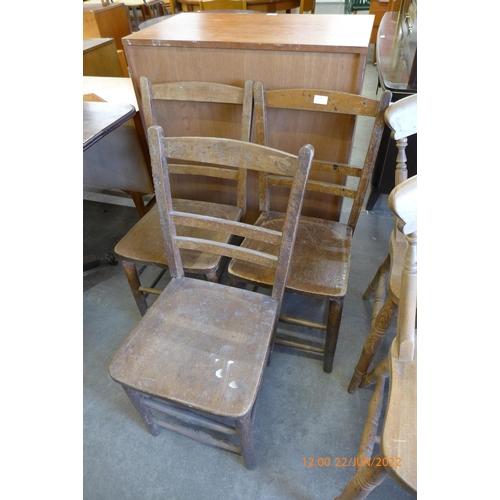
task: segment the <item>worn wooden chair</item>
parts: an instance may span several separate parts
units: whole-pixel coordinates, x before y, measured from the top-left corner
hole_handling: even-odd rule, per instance
[[[284,291],[297,229],[297,225],[313,154],[312,146],[304,146],[298,157],[248,142],[213,138],[164,138],[162,128],[155,126],[148,130],[155,187],[162,231],[172,279],[163,292],[115,354],[110,365],[110,376],[123,386],[132,403],[141,415],[150,433],[156,436],[162,426],[201,441],[242,455],[247,468],[252,468],[255,463],[252,429],[255,403],[270,349]],[[167,156],[172,160],[202,162],[240,169],[250,169],[294,177],[285,222],[280,232],[222,218],[179,211],[171,197]],[[271,270],[274,285],[270,296],[184,276],[182,252],[187,250],[226,256],[250,261]],[[270,242],[274,250],[270,255],[207,238],[206,234],[214,231]],[[197,237],[187,237],[177,233],[178,226],[188,226],[202,230]]]
[[[199,7],[201,11],[212,10],[247,10],[247,4],[246,0],[199,0]]]
[[[384,113],[391,99],[391,92],[384,92],[380,101],[361,96],[339,92],[303,89],[285,90],[264,90],[263,84],[257,81],[254,85],[254,113],[257,142],[268,146],[266,118],[267,109],[276,107],[306,110],[313,112],[375,117],[374,123],[364,164],[361,168],[347,164],[326,162],[315,159],[310,179],[314,173],[337,172],[352,179],[353,187],[347,187],[322,180],[309,180],[307,190],[330,194],[333,201],[341,197],[351,198],[352,203],[347,221],[339,222],[301,215],[296,248],[294,254],[287,290],[294,293],[326,300],[329,304],[327,324],[283,314],[279,315],[281,322],[327,331],[323,346],[311,340],[308,334],[305,339],[290,332],[278,332],[276,343],[323,357],[323,371],[331,373],[339,332],[344,298],[347,290],[350,262],[352,236],[355,229],[370,179],[384,126]],[[272,188],[290,185],[291,181],[280,176],[270,176],[262,174],[259,181],[260,203],[261,214],[255,224],[278,231],[284,220],[284,213],[271,210]],[[272,275],[252,264],[231,261],[228,269],[233,285],[239,286],[243,283],[265,286],[272,284]],[[259,244],[243,242],[255,249],[266,251],[269,247],[264,241]]]
[[[241,107],[241,127],[239,140],[249,141],[252,117],[252,81],[247,81],[244,88],[204,82],[178,82],[152,85],[148,78],[141,77],[141,91],[143,118],[147,128],[157,124],[155,106],[175,101],[195,105],[195,103],[225,103]],[[153,209],[134,226],[120,241],[116,246],[114,252],[123,265],[131,290],[142,315],[146,313],[148,306],[146,299],[151,294],[159,295],[162,291],[156,287],[162,276],[162,272],[149,284],[141,284],[140,276],[147,266],[153,266],[164,271],[169,267],[160,228],[160,218],[157,210]],[[223,179],[226,184],[224,189],[233,191],[234,205],[207,201],[178,198],[174,199],[174,204],[178,210],[212,216],[221,217],[236,221],[241,219],[246,209],[246,170],[214,169],[207,169],[202,166],[195,169],[176,163],[170,166],[171,174],[185,179],[192,175],[201,176],[209,181],[218,178]],[[216,282],[221,260],[220,256],[189,251],[183,251],[183,262],[187,273],[204,275],[210,281]],[[198,236],[199,228],[180,228],[179,232],[184,236]],[[227,243],[229,236],[225,234],[213,233],[213,238]]]
[[[417,175],[394,188],[389,197],[389,204],[400,222],[401,230],[407,241],[407,249],[402,276],[400,303],[396,337],[391,346],[389,354],[363,381],[363,386],[376,383],[356,462],[357,470],[355,476],[351,479],[337,500],[360,500],[366,498],[372,490],[382,482],[388,474],[405,489],[416,496],[417,487],[417,338],[414,321],[417,303]],[[379,439],[380,452],[376,457],[372,457],[377,435],[379,421],[383,411],[385,379],[389,378],[389,394],[382,433]]]
[[[375,294],[371,328],[362,350],[359,360],[356,366],[348,388],[348,393],[354,393],[357,389],[367,372],[371,363],[376,355],[392,322],[398,306],[400,294],[401,279],[407,243],[405,237],[397,227],[398,221],[395,217],[395,227],[391,234],[389,248],[389,254],[378,270],[362,298],[366,300]],[[408,174],[407,170],[405,149],[408,143],[408,137],[417,133],[417,96],[416,94],[393,103],[385,113],[385,121],[392,132],[392,136],[395,140],[398,151],[395,175],[395,186],[405,181]]]

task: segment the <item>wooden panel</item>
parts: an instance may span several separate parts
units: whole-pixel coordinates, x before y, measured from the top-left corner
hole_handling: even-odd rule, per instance
[[[255,15],[184,13],[125,38],[124,44],[133,84],[139,97],[139,77],[146,74],[153,84],[170,81],[206,81],[242,86],[246,80],[262,81],[267,89],[294,88],[315,88],[357,93],[361,91],[373,16],[345,16],[325,15],[303,16],[271,16]],[[350,117],[317,117],[315,113],[270,109],[268,114],[270,146],[296,154],[304,144],[311,143],[315,149],[315,158],[340,162],[348,162],[352,146],[354,119]],[[188,107],[178,103],[177,109],[173,106],[157,110],[159,124],[164,127],[166,135],[217,135],[233,138],[239,129],[238,115],[226,105],[220,107],[217,114],[206,105]],[[321,193],[308,194],[302,213],[338,220],[340,206],[325,206]],[[252,175],[249,179],[248,219],[253,219],[258,210],[256,177]],[[173,188],[175,196],[196,192],[196,187],[183,185]],[[230,203],[222,192],[219,202]]]
[[[106,38],[102,39],[83,39],[83,76],[104,76],[123,77],[122,69],[119,60],[114,40],[111,38]]]

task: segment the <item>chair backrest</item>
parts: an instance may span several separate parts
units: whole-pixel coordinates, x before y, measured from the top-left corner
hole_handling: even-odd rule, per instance
[[[186,249],[212,253],[254,263],[275,269],[275,278],[271,296],[281,304],[297,231],[297,225],[314,151],[312,146],[307,145],[302,148],[298,157],[287,153],[247,142],[228,139],[191,137],[176,137],[164,138],[162,127],[154,126],[147,131],[152,162],[153,175],[162,231],[171,275],[174,279],[184,275],[179,249]],[[177,160],[193,163],[202,162],[208,164],[239,169],[248,169],[293,177],[288,206],[282,232],[275,231],[245,223],[187,213],[180,213],[173,210],[169,178],[169,163]],[[175,226],[176,224],[232,234],[241,237],[272,243],[278,251],[272,255],[233,245],[224,244],[213,240],[177,236]]]
[[[143,0],[144,4],[148,7],[150,14],[152,18],[160,17],[168,14],[168,7],[170,7],[170,3],[168,6],[163,0]]]
[[[395,140],[398,151],[396,159],[395,180],[395,187],[404,182],[408,177],[406,149],[409,137],[417,133],[417,94],[415,94],[399,100],[392,104],[385,112],[385,121],[387,125],[391,130],[391,137]],[[395,218],[395,225],[392,237],[399,241],[403,241],[404,237],[397,229],[398,222]]]
[[[211,10],[247,10],[247,4],[246,0],[200,0],[200,11]]]
[[[322,161],[318,158],[314,161],[307,190],[329,196],[333,203],[340,197],[353,199],[347,222],[348,227],[355,229],[371,177],[384,127],[384,112],[388,108],[392,94],[386,90],[378,101],[363,96],[340,92],[306,89],[266,90],[261,82],[254,82],[254,115],[257,144],[275,146],[268,142],[269,132],[267,128],[266,110],[270,108],[282,108],[305,111],[319,114],[348,115],[356,117],[374,117],[374,123],[363,166],[359,167],[347,164]],[[291,181],[282,177],[260,174],[259,179],[259,208],[264,211],[272,210],[272,195],[271,191],[273,187],[290,186]],[[347,187],[336,181],[339,177],[355,179]],[[306,141],[314,146],[314,136]],[[331,174],[339,174],[334,178]]]
[[[402,274],[396,333],[396,338],[393,344],[393,355],[401,361],[412,361],[414,356],[415,340],[415,322],[417,307],[417,174],[398,185],[391,191],[388,201],[390,207],[399,221],[399,231],[406,236],[407,248]]]
[[[140,81],[143,118],[146,131],[151,125],[161,125],[166,136],[192,135],[230,138],[246,141],[250,140],[253,106],[252,81],[246,81],[244,88],[216,83],[202,82],[179,82],[152,84],[148,78],[143,76]],[[186,168],[178,162],[170,165],[170,174],[208,176],[213,179],[217,177],[218,185],[207,185],[207,192],[211,189],[217,189],[223,191],[231,190],[231,186],[236,180],[236,204],[242,211],[243,216],[246,211],[246,202],[247,172],[245,168],[236,170],[224,168],[203,170],[201,166],[197,169]],[[213,104],[230,106],[240,109],[240,127],[235,127],[230,123],[220,123],[213,111]],[[169,120],[170,114],[167,110],[163,109],[159,120],[157,111],[164,105],[175,105],[181,105],[180,113],[175,116],[180,117],[176,122],[181,123],[182,131],[177,128],[169,131]],[[194,128],[193,124],[184,108],[187,103],[196,103],[203,107],[196,109],[200,123],[204,122],[209,124],[209,129]],[[172,115],[176,112],[172,108]]]

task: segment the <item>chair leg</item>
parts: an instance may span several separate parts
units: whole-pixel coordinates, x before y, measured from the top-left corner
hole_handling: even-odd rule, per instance
[[[357,470],[369,463],[372,455],[379,424],[380,417],[382,413],[384,393],[385,381],[388,375],[387,363],[384,363],[384,369],[377,380],[376,386],[369,406],[367,418],[358,452],[357,463]]]
[[[348,392],[352,394],[357,390],[363,378],[366,374],[371,363],[379,349],[386,333],[393,319],[397,305],[389,298],[388,298],[381,309],[371,330],[366,340],[360,357],[351,379],[348,389]]]
[[[339,335],[340,326],[344,301],[344,297],[340,298],[341,299],[330,300],[329,304],[328,319],[326,333],[325,349],[323,369],[325,373],[331,373],[332,371],[334,358]]]
[[[218,279],[217,274],[216,272],[210,272],[212,273],[207,273],[206,276],[207,281],[215,283],[218,283]]]
[[[254,447],[252,431],[252,411],[249,411],[247,414],[240,418],[235,420],[235,426],[240,445],[245,466],[249,469],[254,469],[256,464],[255,450]]]
[[[122,263],[129,285],[141,315],[144,316],[146,313],[148,308],[146,300],[144,295],[139,289],[141,285],[138,273],[135,264],[132,262],[123,260]]]
[[[388,473],[384,467],[376,465],[380,457],[373,459],[371,464],[363,466],[348,483],[340,495],[334,500],[363,500],[379,485],[383,482]]]
[[[154,417],[152,412],[150,408],[146,407],[143,403],[145,396],[144,394],[130,387],[122,385],[123,388],[132,403],[134,407],[140,415],[146,426],[148,430],[153,436],[157,436],[160,432],[160,428],[154,421]]]
[[[366,290],[363,296],[363,300],[367,300],[377,290],[380,279],[381,274],[385,273],[386,268],[388,271],[390,264],[390,256],[388,255],[384,261],[379,267],[372,281]]]

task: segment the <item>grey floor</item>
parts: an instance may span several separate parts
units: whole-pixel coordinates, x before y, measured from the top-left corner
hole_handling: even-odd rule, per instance
[[[83,486],[85,499],[201,499],[265,499],[320,500],[333,499],[354,474],[354,467],[334,467],[336,459],[355,457],[372,393],[370,389],[359,390],[355,395],[347,394],[347,387],[369,328],[372,302],[361,299],[364,291],[386,254],[392,219],[385,196],[381,196],[372,212],[363,211],[354,237],[351,271],[333,372],[325,375],[320,361],[299,356],[276,348],[270,365],[265,372],[254,429],[258,467],[252,471],[245,470],[239,456],[207,446],[166,430],[155,438],[148,433],[122,389],[110,379],[107,369],[111,357],[140,318],[121,267],[104,265],[83,274]],[[139,218],[129,199],[114,192],[106,192],[85,187],[83,207],[84,254],[112,252],[114,245]],[[371,500],[412,498],[389,477],[370,496]],[[305,309],[314,317],[324,316],[326,310],[323,303],[287,295],[284,307]],[[371,51],[366,73],[363,94],[375,96],[377,79]],[[370,123],[362,122],[356,130],[354,158],[362,156]],[[331,459],[331,467],[305,467],[304,460],[310,457]],[[339,12],[339,5],[318,4],[317,13]],[[392,327],[382,351],[386,350],[394,334]]]

